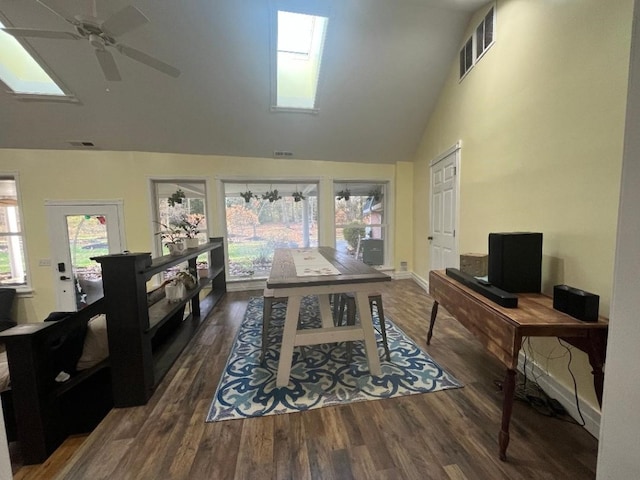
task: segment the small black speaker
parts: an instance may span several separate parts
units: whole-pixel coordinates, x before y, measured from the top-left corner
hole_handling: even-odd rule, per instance
[[[599,300],[599,296],[576,288],[565,285],[554,285],[553,308],[568,314],[580,320],[590,322],[594,322],[598,321]]]
[[[490,233],[488,250],[489,254],[488,269],[488,279],[491,284],[503,290],[513,293],[537,293],[541,292],[542,267],[542,233],[520,232],[510,232],[506,233]]]

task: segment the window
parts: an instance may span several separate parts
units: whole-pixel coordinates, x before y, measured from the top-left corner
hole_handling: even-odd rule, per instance
[[[15,176],[0,176],[0,286],[7,287],[27,286],[25,250],[20,212],[17,181]]]
[[[291,109],[312,110],[316,108],[316,95],[321,64],[323,47],[328,20],[326,17],[283,11],[277,11],[276,67],[275,91],[276,95],[275,109]]]
[[[460,65],[460,80],[466,75],[472,66],[476,64],[487,49],[493,44],[494,40],[495,8],[493,6],[487,14],[476,28],[473,36],[469,38],[462,48],[459,55]]]
[[[476,29],[475,37],[476,43],[476,62],[493,42],[494,8],[491,8],[490,10],[483,20]]]
[[[164,255],[169,253],[168,244],[178,239],[190,238],[197,238],[202,244],[208,240],[208,226],[206,210],[206,184],[204,180],[154,180],[153,184],[154,198],[154,232],[156,232],[156,251]]]
[[[4,26],[0,21],[0,78],[15,94],[39,95],[61,97],[67,96],[51,77],[18,41],[11,35],[1,30]]]
[[[473,39],[470,37],[460,52],[460,78],[463,78],[473,65]]]
[[[224,185],[227,241],[228,249],[228,280],[235,280],[259,278],[268,278],[271,266],[275,248],[318,247],[318,184],[314,182],[278,182],[262,183],[255,181],[248,183],[226,181]]]
[[[386,256],[385,251],[386,247],[385,243],[387,227],[386,220],[386,184],[382,183],[356,182],[358,183],[334,183],[335,207],[335,225],[336,249],[352,256],[370,265],[385,265]]]

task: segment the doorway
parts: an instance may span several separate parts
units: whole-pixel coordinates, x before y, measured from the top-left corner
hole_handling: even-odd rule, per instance
[[[428,238],[430,244],[429,248],[430,270],[440,270],[450,267],[459,267],[458,243],[456,236],[456,231],[458,212],[458,181],[460,142],[458,142],[431,162],[430,167],[430,189],[431,195],[430,200],[430,234]]]
[[[85,203],[46,203],[46,208],[49,226],[53,280],[55,286],[57,311],[77,311],[92,303],[103,296],[101,267],[92,258],[97,256],[122,252],[124,245],[122,222],[122,202]]]

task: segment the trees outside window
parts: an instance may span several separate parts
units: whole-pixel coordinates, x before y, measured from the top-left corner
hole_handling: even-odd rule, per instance
[[[274,252],[276,248],[314,247],[318,246],[318,220],[317,183],[296,183],[284,181],[264,183],[254,182],[224,182],[227,241],[229,258],[228,265],[229,270],[227,278],[232,279],[267,278],[270,271]]]

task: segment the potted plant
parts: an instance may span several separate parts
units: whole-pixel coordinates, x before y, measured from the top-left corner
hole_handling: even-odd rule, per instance
[[[199,244],[199,240],[198,235],[200,231],[198,227],[204,218],[204,216],[200,214],[192,214],[188,215],[183,215],[181,220],[178,226],[184,231],[186,247],[189,248],[197,248]]]
[[[376,186],[368,193],[368,197],[374,201],[377,202],[382,198],[382,192],[381,187],[377,186]]]
[[[298,191],[294,191],[292,194],[293,199],[294,197],[294,202],[300,202],[300,201],[305,199],[305,197],[302,192]]]
[[[343,198],[346,202],[347,201],[350,199],[350,190],[347,188],[345,188],[345,189],[338,192],[337,193],[337,200],[342,200]]]
[[[168,248],[170,255],[177,255],[183,252],[185,248],[181,235],[182,229],[178,226],[170,226],[163,223],[153,221],[163,229],[154,234],[159,236],[164,241],[164,245]]]
[[[247,192],[240,192],[240,196],[244,199],[246,203],[249,203],[250,201],[254,196],[253,192],[252,192],[249,190],[245,191]],[[258,197],[256,196],[255,196],[256,198]]]
[[[175,192],[167,199],[168,203],[171,207],[175,207],[176,203],[181,204],[183,203],[183,201],[186,197],[186,196],[183,190],[179,189]]]
[[[269,191],[262,195],[262,200],[267,200],[271,203],[278,200],[282,198],[278,193],[278,192],[279,191],[276,189]]]

